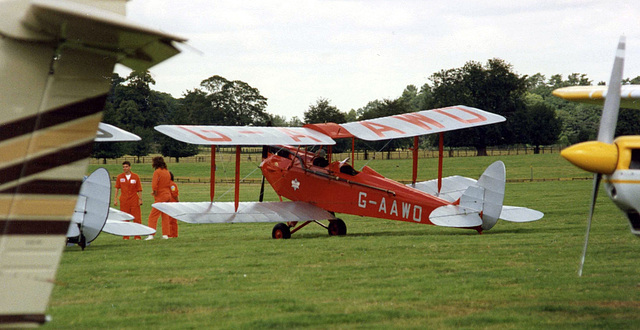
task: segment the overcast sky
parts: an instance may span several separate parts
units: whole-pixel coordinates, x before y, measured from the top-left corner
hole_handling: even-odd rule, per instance
[[[595,83],[608,80],[619,35],[627,36],[627,57],[624,77],[640,76],[640,3],[636,0],[596,0],[442,1],[410,0],[331,1],[309,0],[282,1],[206,0],[133,0],[127,6],[129,19],[189,39],[188,45],[197,51],[182,46],[183,52],[150,70],[157,84],[151,88],[180,98],[186,91],[199,87],[201,81],[218,74],[229,80],[241,80],[258,89],[268,100],[267,112],[289,118],[296,116],[303,119],[303,113],[320,97],[328,99],[342,111],[361,108],[374,99],[398,98],[407,85],[422,86],[432,74],[441,70],[460,67],[472,60],[484,63],[491,58],[500,58],[513,65],[514,71],[521,75],[530,75],[540,72],[548,78],[554,74],[585,73]],[[128,75],[128,70],[118,68],[120,75]]]

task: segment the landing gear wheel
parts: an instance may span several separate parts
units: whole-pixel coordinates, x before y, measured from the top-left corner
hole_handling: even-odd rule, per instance
[[[330,236],[343,236],[347,234],[347,230],[346,225],[343,220],[339,219],[331,220],[328,226],[328,232]]]
[[[272,231],[272,238],[277,239],[289,239],[291,236],[290,228],[287,224],[283,223],[279,223],[274,226],[274,227]]]

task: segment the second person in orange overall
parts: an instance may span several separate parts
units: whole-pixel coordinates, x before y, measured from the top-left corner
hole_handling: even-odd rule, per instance
[[[171,177],[170,187],[171,193],[171,202],[179,202],[179,191],[177,185],[174,181],[174,176],[172,172],[169,172]],[[178,237],[178,226],[177,219],[170,217],[170,228],[168,236],[171,238],[175,238]]]
[[[155,170],[152,179],[152,194],[155,203],[164,202],[171,202],[171,177],[163,157],[154,157],[152,161],[152,166]],[[166,239],[169,237],[170,229],[170,218],[167,214],[163,213],[153,207],[148,220],[148,226],[156,230],[158,217],[162,216],[162,238]],[[155,235],[149,235],[148,240],[153,239]]]

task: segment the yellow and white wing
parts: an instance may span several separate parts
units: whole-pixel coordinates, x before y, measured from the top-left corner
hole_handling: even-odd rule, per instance
[[[53,286],[55,275],[64,246],[66,235],[101,117],[115,62],[119,62],[137,69],[145,69],[179,52],[172,43],[182,39],[129,22],[123,17],[125,1],[83,1],[84,5],[77,2],[36,0],[32,1],[0,1],[0,327],[37,325],[45,322],[45,312]]]
[[[553,95],[569,101],[599,105],[603,105],[607,94],[607,86],[572,86],[570,87],[560,88],[553,91]],[[640,109],[640,85],[621,85],[620,108],[636,109]]]

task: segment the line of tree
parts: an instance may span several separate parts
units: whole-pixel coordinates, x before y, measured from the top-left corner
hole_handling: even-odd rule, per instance
[[[301,126],[307,123],[335,122],[342,123],[462,104],[500,114],[508,119],[504,123],[446,133],[444,142],[447,147],[475,147],[478,155],[486,155],[486,146],[530,145],[538,148],[543,145],[560,144],[565,145],[595,139],[601,110],[599,106],[567,102],[550,94],[555,88],[593,84],[585,74],[573,73],[565,79],[559,74],[547,78],[539,73],[530,76],[517,74],[510,64],[500,59],[490,59],[484,64],[472,60],[463,66],[433,73],[419,89],[414,85],[408,85],[397,99],[372,100],[361,108],[342,112],[327,99],[320,97],[304,113],[304,118],[293,117],[289,121],[285,117],[267,113],[267,98],[261,95],[259,90],[242,81],[231,81],[216,74],[202,81],[199,87],[186,91],[180,99],[150,89],[156,83],[148,72],[133,72],[125,78],[113,73],[111,91],[105,108],[104,121],[139,135],[143,141],[122,143],[95,143],[93,156],[97,158],[116,158],[126,154],[140,157],[157,152],[177,159],[198,154],[197,146],[181,143],[155,132],[154,126],[162,124],[285,126]],[[617,130],[617,135],[640,134],[640,112],[622,109]],[[411,138],[373,143],[358,142],[356,149],[392,150],[412,146]],[[423,148],[437,144],[436,137],[427,136],[420,139]],[[351,148],[350,141],[339,141],[335,151],[344,151]],[[626,79],[624,83],[640,84],[640,76],[633,79]]]

